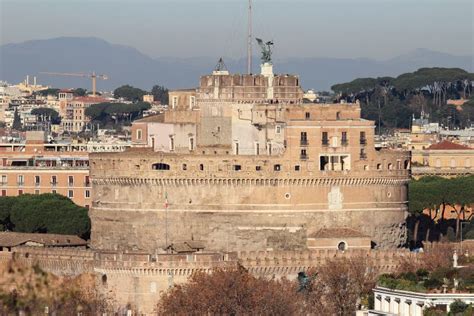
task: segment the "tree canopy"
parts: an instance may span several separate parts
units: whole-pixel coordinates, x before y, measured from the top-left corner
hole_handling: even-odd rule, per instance
[[[42,108],[36,108],[31,111],[31,114],[37,116],[38,121],[46,121],[51,120],[51,122],[56,123],[60,122],[59,114],[58,112],[54,110],[55,109],[40,107]]]
[[[147,94],[147,91],[128,85],[124,85],[120,87],[119,87],[114,90],[114,97],[117,98],[122,98],[128,101],[134,102],[138,102],[142,101],[143,97],[143,95]]]
[[[163,86],[158,85],[154,85],[151,91],[151,93],[156,101],[160,101],[161,104],[168,104],[169,100],[168,93],[168,89]]]
[[[50,95],[55,96],[57,97],[59,93],[60,89],[56,88],[49,88],[47,89],[38,91],[35,93],[42,96],[46,96]]]
[[[459,68],[436,68],[422,68],[412,73],[406,73],[397,77],[359,78],[352,81],[333,85],[331,89],[340,95],[340,98],[350,102],[357,100],[361,101],[362,117],[376,121],[383,128],[389,128],[409,127],[412,114],[418,114],[422,111],[430,115],[433,121],[436,121],[454,126],[462,127],[470,125],[470,112],[460,110],[446,104],[447,99],[470,98],[472,91],[472,80],[474,80],[474,74]],[[448,121],[450,115],[452,120]]]
[[[117,125],[122,124],[129,124],[135,119],[141,116],[144,110],[150,109],[150,104],[145,102],[141,102],[132,104],[118,103],[112,103],[106,102],[104,103],[94,104],[86,109],[85,114],[90,117],[92,121],[98,122],[103,126],[113,124]]]
[[[4,230],[8,230],[16,232],[37,233],[49,233],[77,235],[83,238],[88,239],[90,232],[90,222],[87,209],[74,204],[70,199],[61,195],[48,193],[39,195],[24,194],[16,197],[0,197],[0,228]]]

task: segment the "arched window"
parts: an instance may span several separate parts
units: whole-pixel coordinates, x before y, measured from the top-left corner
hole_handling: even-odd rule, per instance
[[[336,114],[336,120],[340,120],[341,118],[341,112],[338,111]]]
[[[152,169],[155,170],[170,170],[170,165],[165,163],[156,163],[152,165]]]
[[[392,170],[393,168],[393,167],[392,163],[389,163],[387,167],[389,169],[387,170]]]

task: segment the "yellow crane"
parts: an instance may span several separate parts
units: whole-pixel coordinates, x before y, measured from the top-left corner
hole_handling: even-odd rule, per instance
[[[88,77],[92,79],[92,96],[96,96],[96,83],[97,79],[106,80],[108,79],[108,76],[103,74],[97,74],[94,72],[88,74],[86,73],[68,73],[48,72],[41,72],[39,73],[44,74],[58,76],[67,76],[84,77]]]

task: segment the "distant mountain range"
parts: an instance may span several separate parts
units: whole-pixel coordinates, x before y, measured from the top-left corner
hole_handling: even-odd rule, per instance
[[[110,80],[98,81],[98,90],[111,90],[123,84],[128,84],[148,90],[156,83],[171,88],[182,88],[197,87],[200,75],[211,73],[217,62],[218,57],[178,58],[152,58],[129,46],[112,44],[99,38],[61,37],[52,39],[27,41],[22,43],[7,44],[0,46],[0,80],[16,83],[22,81],[28,75],[38,77],[38,83],[64,88],[69,87],[82,87],[90,90],[90,81],[85,78],[54,76],[40,74],[40,72],[93,72],[107,74]],[[382,61],[365,58],[356,59],[323,57],[307,58],[287,58],[274,61],[274,70],[278,73],[286,73],[299,74],[303,87],[307,89],[328,90],[331,85],[352,80],[361,77],[386,76],[396,76],[405,72],[410,72],[422,67],[459,67],[471,72],[474,72],[474,56],[459,56],[423,49],[417,49],[406,54]],[[236,60],[223,58],[231,73],[243,72],[245,68],[245,59]],[[259,61],[256,57],[253,65],[258,65]]]

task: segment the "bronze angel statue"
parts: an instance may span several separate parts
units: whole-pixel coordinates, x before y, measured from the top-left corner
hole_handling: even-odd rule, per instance
[[[256,40],[259,46],[261,47],[262,55],[261,57],[262,63],[271,63],[271,55],[272,53],[271,46],[273,46],[273,41],[269,41],[265,43],[264,43],[262,39],[258,38],[256,38]]]

